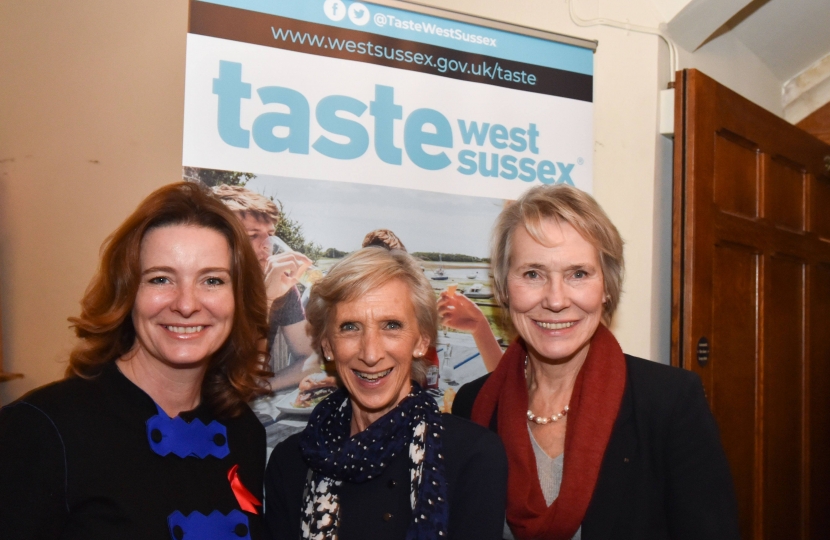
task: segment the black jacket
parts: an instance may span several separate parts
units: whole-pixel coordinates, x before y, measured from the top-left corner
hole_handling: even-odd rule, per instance
[[[442,418],[444,423],[443,449],[450,507],[448,536],[450,540],[499,540],[502,536],[506,495],[507,465],[504,449],[498,437],[487,430],[465,420],[445,414]],[[380,476],[362,484],[342,483],[340,499],[341,506],[339,540],[387,540],[404,539],[411,519],[409,465],[409,457],[405,452],[392,460]],[[266,506],[264,518],[271,540],[299,540],[302,517],[301,507],[308,469],[301,455],[299,444],[300,434],[295,434],[276,446],[270,458],[265,478]]]
[[[649,540],[653,539],[696,540],[739,539],[736,501],[730,471],[720,440],[718,428],[707,404],[699,377],[691,372],[626,355],[627,379],[622,402],[602,464],[596,488],[582,525],[582,540]],[[454,402],[453,413],[469,419],[477,395],[488,375],[461,387]],[[494,416],[490,429],[496,429]]]
[[[152,451],[148,437],[147,421],[159,412],[149,396],[131,382],[111,362],[97,378],[89,380],[74,377],[38,389],[0,410],[0,537],[4,540],[110,540],[115,539],[170,540],[169,516],[177,511],[191,519],[195,510],[206,516],[216,510],[225,515],[241,511],[228,480],[228,470],[237,463],[240,478],[245,487],[260,499],[265,460],[265,431],[250,409],[235,419],[221,421],[227,430],[226,444],[231,453],[223,458],[168,455],[164,457]],[[244,513],[248,522],[242,529],[236,521],[226,534],[215,533],[209,538],[234,540],[246,536],[235,533],[245,532],[253,540],[262,537],[261,516]],[[207,406],[203,403],[193,411],[180,415],[189,421],[196,417],[208,425],[213,419]]]

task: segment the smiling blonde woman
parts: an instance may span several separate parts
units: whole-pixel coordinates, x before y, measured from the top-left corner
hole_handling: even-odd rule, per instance
[[[477,425],[456,417],[440,414],[436,403],[419,385],[423,380],[422,358],[436,339],[438,320],[435,296],[417,261],[403,251],[368,246],[342,259],[313,287],[307,310],[311,340],[336,371],[342,388],[317,405],[305,430],[278,445],[272,453],[266,474],[266,526],[273,539],[296,538],[353,540],[442,539],[496,540],[501,538],[506,488],[506,458],[498,437]]]
[[[623,267],[623,240],[605,213],[591,196],[567,185],[534,187],[502,212],[495,227],[492,254],[496,299],[508,314],[519,336],[503,356],[495,372],[460,388],[452,412],[495,430],[505,443],[509,464],[506,538],[551,540],[590,539],[738,539],[736,504],[728,465],[698,377],[692,373],[625,355],[607,326],[621,298]]]

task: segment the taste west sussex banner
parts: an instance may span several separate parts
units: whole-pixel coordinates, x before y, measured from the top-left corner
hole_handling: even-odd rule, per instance
[[[364,3],[339,0],[191,0],[187,48],[183,163],[186,177],[208,183],[236,184],[277,204],[280,215],[273,252],[301,252],[313,263],[291,291],[301,306],[314,280],[345,254],[360,248],[372,230],[393,238],[419,259],[436,293],[451,294],[489,320],[495,337],[503,341],[489,281],[489,238],[493,221],[503,207],[533,185],[565,183],[591,192],[593,144],[593,43],[398,2]],[[273,394],[252,405],[268,430],[269,447],[302,427],[311,408],[301,403],[295,377],[280,377],[279,372],[301,362],[307,375],[319,360],[296,342],[298,338],[273,321],[272,368],[278,373]],[[436,399],[447,408],[454,389],[488,371],[472,335],[449,325],[439,333]],[[301,325],[302,309],[285,325]]]

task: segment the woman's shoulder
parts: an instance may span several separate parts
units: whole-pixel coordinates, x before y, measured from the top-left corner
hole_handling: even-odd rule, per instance
[[[258,457],[262,464],[260,467],[264,467],[266,440],[266,435],[265,428],[250,407],[245,404],[240,413],[232,417],[217,417],[216,420],[227,428],[229,435],[235,438],[244,449],[247,454]]]
[[[245,405],[237,415],[226,421],[232,423],[241,428],[257,432],[261,432],[264,437],[265,429],[261,422],[253,411],[249,406]]]
[[[649,390],[657,394],[673,395],[681,388],[686,388],[701,384],[699,376],[693,372],[658,362],[644,359],[626,354],[625,356],[628,376],[630,384],[644,390]]]
[[[19,446],[30,444],[32,448],[38,448],[60,441],[60,448],[64,445],[65,435],[78,432],[78,425],[88,425],[95,422],[96,416],[102,408],[99,391],[93,381],[76,377],[70,377],[32,390],[20,398],[0,409],[0,446],[13,438]]]
[[[442,453],[445,457],[446,476],[450,487],[450,499],[455,505],[455,511],[461,513],[461,521],[466,523],[470,518],[481,526],[491,519],[490,513],[494,511],[496,516],[503,512],[506,490],[508,463],[503,443],[497,434],[477,424],[454,415],[444,414],[442,418],[444,422],[444,432]],[[503,523],[503,514],[493,526],[500,531]],[[471,529],[467,538],[478,537]]]
[[[302,464],[303,472],[302,471],[303,478],[307,469],[303,459],[300,447],[300,439],[302,432],[291,435],[276,445],[270,455],[267,467],[270,471],[272,469],[283,468],[287,470],[297,470],[298,464]]]
[[[498,463],[502,461],[506,464],[506,458],[503,445],[498,435],[490,430],[454,414],[442,414],[442,420],[444,424],[444,447],[449,459],[454,455],[465,458],[476,457],[483,460]]]
[[[38,411],[48,417],[59,416],[67,410],[76,410],[80,407],[92,408],[96,407],[96,398],[99,393],[97,387],[97,379],[86,379],[75,376],[70,377],[44,385],[31,391],[3,408],[7,413],[12,411],[29,409]]]
[[[470,419],[472,414],[472,409],[477,396],[483,386],[488,379],[490,375],[489,373],[477,379],[461,386],[453,402],[452,411],[453,415],[466,419]]]
[[[626,355],[628,386],[634,408],[641,414],[666,419],[680,408],[694,406],[699,407],[707,407],[702,382],[697,374],[691,371],[636,357]]]
[[[285,493],[293,493],[300,492],[304,489],[308,468],[302,456],[300,445],[301,432],[290,436],[276,445],[269,457],[266,470],[266,490],[269,487]]]

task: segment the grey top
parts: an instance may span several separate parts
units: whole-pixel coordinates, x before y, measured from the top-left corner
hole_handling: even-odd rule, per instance
[[[558,496],[560,491],[563,473],[564,463],[564,453],[554,458],[549,457],[535,439],[528,424],[528,431],[534,452],[537,468],[537,473],[539,480],[541,489],[547,505],[550,506]],[[507,540],[515,540],[506,522],[503,536]],[[572,538],[572,540],[581,540],[581,526]]]
[[[550,506],[555,500],[560,492],[564,463],[564,453],[561,454],[554,458],[550,458],[534,438],[529,426],[528,430],[536,459],[537,473],[542,491],[547,505]]]

